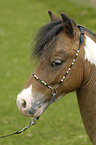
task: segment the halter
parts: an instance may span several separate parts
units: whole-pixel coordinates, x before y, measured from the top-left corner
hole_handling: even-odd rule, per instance
[[[80,37],[79,46],[76,54],[70,66],[65,74],[60,81],[58,85],[54,88],[53,87],[49,85],[38,77],[38,76],[32,73],[32,75],[35,79],[40,81],[43,85],[50,89],[51,89],[52,95],[52,96],[47,106],[44,111],[43,112],[47,109],[46,108],[48,108],[48,107],[52,102],[53,101],[54,103],[55,99],[55,98],[57,94],[57,89],[62,83],[63,82],[70,71],[76,60],[79,53],[81,44],[84,40],[84,35],[83,26],[79,25],[76,26],[79,28],[80,32]],[[11,134],[6,135],[2,136],[0,136],[0,138],[2,138],[10,136],[17,134],[19,134],[26,130],[27,129],[32,125],[35,125],[36,124],[36,120],[40,119],[38,118],[40,117],[35,117],[30,120],[30,124],[25,127],[22,129]]]
[[[53,87],[49,85],[38,77],[38,76],[32,73],[32,75],[35,79],[40,81],[42,84],[50,89],[51,89],[52,95],[52,97],[50,101],[49,102],[48,106],[46,107],[48,107],[51,102],[53,101],[54,103],[55,99],[55,98],[57,94],[57,89],[62,83],[63,82],[70,71],[76,60],[79,53],[81,44],[84,40],[84,35],[83,26],[79,25],[76,26],[79,28],[80,32],[80,37],[79,46],[76,54],[70,66],[63,77],[62,78],[57,86],[54,88]]]

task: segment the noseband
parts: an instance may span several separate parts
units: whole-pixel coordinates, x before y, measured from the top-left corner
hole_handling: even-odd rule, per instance
[[[36,75],[32,73],[32,75],[35,79],[40,81],[42,84],[50,89],[51,89],[52,95],[52,96],[47,106],[44,111],[45,111],[48,106],[52,103],[52,100],[54,103],[55,99],[55,98],[57,94],[57,89],[62,83],[63,82],[70,71],[76,60],[77,56],[78,56],[81,44],[84,40],[84,35],[83,26],[79,25],[76,26],[79,28],[80,32],[80,37],[79,46],[76,54],[70,66],[67,71],[63,77],[60,81],[58,85],[54,88],[52,87],[42,80]],[[26,130],[27,129],[32,125],[35,125],[36,124],[36,120],[40,119],[38,118],[40,117],[34,117],[30,122],[30,124],[22,129],[11,134],[6,135],[2,136],[0,136],[0,138],[2,138],[10,136],[17,134],[19,134]]]
[[[50,89],[51,89],[52,95],[52,96],[47,107],[48,107],[51,102],[53,101],[54,103],[55,99],[55,98],[57,94],[57,89],[62,83],[63,82],[70,71],[76,60],[79,53],[81,44],[84,40],[84,35],[83,26],[79,25],[77,25],[77,26],[80,31],[80,37],[79,46],[76,54],[70,66],[65,74],[60,81],[58,85],[54,88],[53,87],[49,85],[38,77],[38,76],[32,73],[32,75],[35,79],[40,81],[43,85]]]

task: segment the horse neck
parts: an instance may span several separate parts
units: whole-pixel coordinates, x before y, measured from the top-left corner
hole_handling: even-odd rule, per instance
[[[88,36],[92,40],[94,41],[90,41],[88,38],[88,43],[87,48],[88,46],[89,56],[91,53],[92,57],[91,55],[92,59],[92,63],[91,61],[87,55],[85,51],[85,56],[87,56],[88,59],[84,59],[83,64],[84,62],[83,66],[84,72],[83,70],[84,76],[83,75],[84,79],[84,80],[80,88],[76,91],[77,95],[77,98],[81,114],[84,125],[87,132],[93,144],[96,145],[96,36],[93,36],[89,33],[85,31],[86,32],[84,32],[86,36]]]
[[[95,65],[91,65],[88,61],[85,66],[85,82],[83,83],[81,88],[80,88],[76,91],[77,95],[78,101],[79,106],[82,118],[84,124],[87,132],[91,140],[94,144],[95,145],[96,145],[96,67]]]

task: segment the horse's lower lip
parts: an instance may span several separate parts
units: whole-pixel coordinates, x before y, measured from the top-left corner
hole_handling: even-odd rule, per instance
[[[37,109],[37,110],[33,115],[33,117],[39,117],[43,112],[43,106],[41,106],[41,107]]]
[[[44,103],[43,103],[41,107],[37,109],[35,113],[34,112],[33,117],[38,117],[45,111],[47,106],[48,106],[48,102]]]

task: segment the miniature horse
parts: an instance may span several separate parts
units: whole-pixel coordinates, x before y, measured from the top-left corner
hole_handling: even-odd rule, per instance
[[[51,22],[45,25],[38,33],[35,39],[34,44],[34,49],[32,55],[37,56],[38,58],[38,63],[36,68],[34,72],[30,77],[24,86],[23,90],[18,94],[17,99],[17,104],[20,111],[23,115],[30,117],[30,116],[37,117],[41,115],[51,103],[58,100],[66,94],[76,90],[78,101],[83,122],[86,130],[93,144],[96,145],[96,34],[92,33],[87,29],[81,26],[77,26],[74,21],[63,13],[61,13],[62,20],[54,15],[51,11],[49,11],[50,19],[51,17]],[[82,36],[85,40],[80,41]]]

